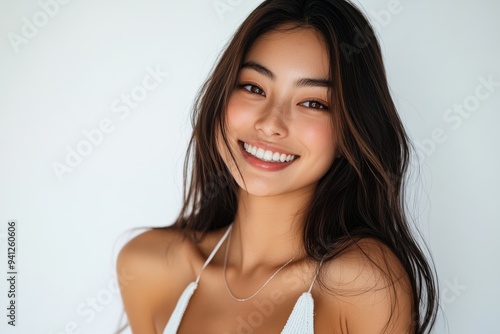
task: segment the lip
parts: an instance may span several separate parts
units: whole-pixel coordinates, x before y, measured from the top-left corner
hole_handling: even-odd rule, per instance
[[[264,143],[260,142],[252,142],[246,141],[244,142],[240,140],[238,140],[238,144],[243,145],[243,143],[245,143],[249,144],[258,148],[262,148],[264,150],[269,150],[273,152],[277,152],[282,153],[288,155],[294,155],[296,159],[300,156],[277,146]]]
[[[239,146],[243,156],[247,162],[255,168],[267,171],[279,171],[291,166],[294,162],[298,160],[300,156],[296,155],[293,161],[287,162],[267,162],[257,158],[250,154],[244,149],[243,142],[238,140],[238,146]],[[282,150],[278,148],[267,145],[255,145],[250,142],[245,142],[253,146],[256,146],[264,149],[265,146],[269,150],[274,150],[274,152],[278,152],[286,154],[290,154],[286,150]]]

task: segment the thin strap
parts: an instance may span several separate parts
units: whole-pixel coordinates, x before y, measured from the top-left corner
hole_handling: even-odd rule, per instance
[[[202,273],[205,268],[214,256],[226,238],[230,231],[233,225],[231,224],[217,244],[205,262],[197,278],[196,279],[196,283],[198,283],[200,279]]]
[[[313,285],[315,281],[318,274],[319,274],[320,268],[323,262],[323,259],[322,259],[317,267],[316,273],[309,288],[308,292],[310,293]]]

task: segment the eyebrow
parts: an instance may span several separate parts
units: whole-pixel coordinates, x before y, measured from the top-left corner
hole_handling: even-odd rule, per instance
[[[295,84],[296,87],[326,87],[328,88],[334,85],[331,80],[320,78],[301,78],[296,81]],[[241,69],[247,68],[252,69],[261,74],[271,79],[272,80],[276,80],[276,75],[270,70],[264,66],[256,62],[252,61],[248,61],[243,64],[240,68]]]

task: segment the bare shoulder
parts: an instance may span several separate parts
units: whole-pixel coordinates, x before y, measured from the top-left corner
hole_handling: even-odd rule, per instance
[[[328,311],[337,315],[330,319],[336,319],[334,324],[330,324],[339,332],[353,334],[360,333],[367,334],[386,333],[403,334],[412,333],[412,290],[410,280],[401,262],[389,247],[376,240],[366,238],[353,245],[344,253],[338,257],[324,264],[322,268],[322,275],[325,285],[330,291],[324,296]]]
[[[164,229],[152,229],[138,235],[125,244],[118,254],[116,268],[120,284],[120,290],[125,310],[131,327],[134,333],[156,333],[153,316],[155,311],[161,303],[185,282],[191,280],[193,275],[192,264],[190,259],[195,252],[195,248],[189,240],[183,238],[179,231]]]
[[[151,229],[140,234],[128,241],[120,251],[118,258],[118,262],[130,268],[136,270],[138,275],[146,277],[149,276],[155,276],[161,272],[167,273],[169,269],[179,263],[184,263],[187,261],[178,261],[180,255],[185,256],[192,246],[189,240],[184,240],[180,232],[175,230],[167,229]]]

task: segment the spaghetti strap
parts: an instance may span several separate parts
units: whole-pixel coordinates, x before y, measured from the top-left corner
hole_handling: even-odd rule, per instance
[[[298,333],[305,334],[314,334],[314,300],[310,292],[318,274],[323,261],[322,259],[317,268],[314,278],[308,291],[303,293],[297,300],[281,334],[294,334]],[[189,283],[179,298],[175,307],[164,329],[163,334],[177,334],[180,324],[191,298],[197,287],[202,273],[231,231],[233,224],[231,223],[227,230],[214,248],[202,267],[200,272],[196,280]]]
[[[218,250],[226,238],[232,228],[233,224],[230,224],[229,228],[226,231],[222,237],[214,248],[210,255],[209,255],[196,279],[196,284],[198,284],[201,277],[201,275],[206,266],[208,265],[211,260],[215,255]]]
[[[315,282],[317,275],[319,274],[320,268],[323,262],[323,259],[322,259],[317,267],[316,273],[308,290],[308,293],[310,293]]]
[[[314,334],[314,300],[312,296],[311,291],[321,267],[323,260],[323,258],[318,265],[316,271],[315,275],[309,288],[307,292],[303,292],[297,300],[287,321],[281,333],[282,334],[292,334],[301,333]]]
[[[182,293],[171,315],[163,332],[163,334],[176,334],[181,322],[183,316],[189,302],[193,294],[197,288],[202,273],[205,268],[211,260],[226,238],[233,225],[231,224],[223,236],[219,241],[211,253],[208,257],[203,266],[195,281],[190,282]]]

